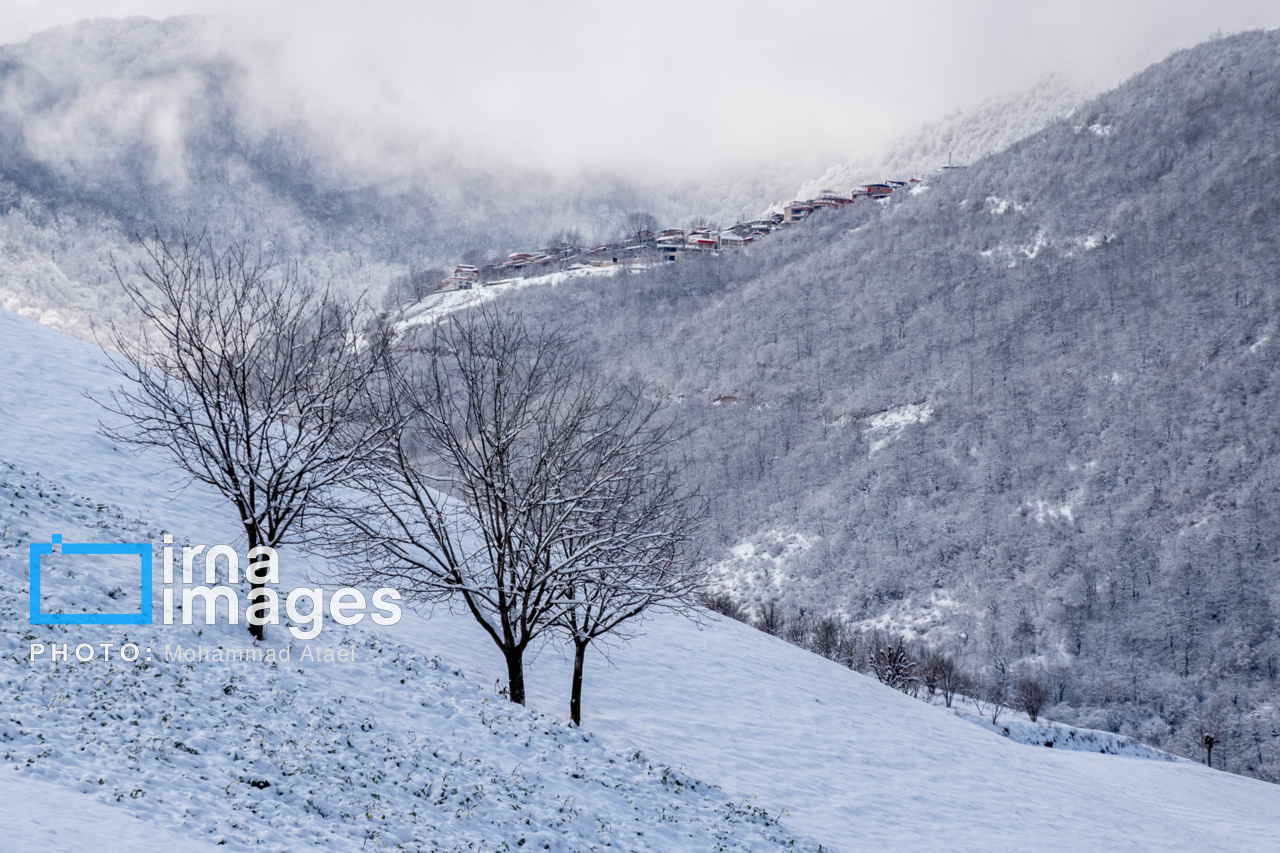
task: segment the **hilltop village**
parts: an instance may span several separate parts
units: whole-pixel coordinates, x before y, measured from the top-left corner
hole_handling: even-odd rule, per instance
[[[481,265],[458,264],[451,275],[441,280],[436,287],[437,292],[469,289],[478,285],[496,284],[527,276],[584,266],[606,267],[621,264],[646,265],[652,262],[672,262],[689,253],[715,253],[740,249],[766,237],[775,231],[802,222],[823,211],[839,209],[854,202],[883,200],[919,181],[917,177],[906,181],[886,181],[858,186],[847,195],[831,190],[822,190],[816,198],[792,201],[778,212],[764,218],[741,222],[719,231],[708,227],[654,229],[640,228],[618,242],[602,244],[586,249],[564,242],[532,252],[513,252],[504,262]],[[943,169],[961,167],[947,165]]]

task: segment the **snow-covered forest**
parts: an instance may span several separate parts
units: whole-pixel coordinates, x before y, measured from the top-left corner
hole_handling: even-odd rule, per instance
[[[0,799],[0,831],[26,846],[83,847],[105,820],[120,822],[123,846],[142,830],[233,849],[580,850],[900,849],[948,836],[958,849],[1256,849],[1280,842],[1280,387],[1280,30],[1241,32],[1180,51],[1100,95],[1054,78],[925,125],[872,157],[835,163],[820,177],[788,168],[696,182],[495,167],[440,148],[357,163],[313,116],[266,84],[272,69],[216,18],[81,21],[0,48],[0,686]],[[285,579],[226,573],[227,608],[205,598],[206,627],[29,625],[30,542],[164,540],[180,537],[281,549]],[[279,585],[279,598],[330,580],[349,589],[403,590],[404,622],[326,624],[327,637],[362,665],[226,669],[162,656],[164,647],[304,649],[291,603],[270,622],[231,621],[237,595]],[[777,213],[789,199],[889,178],[913,180],[782,226],[751,245],[587,264],[588,251],[496,283],[478,272],[513,249],[618,242],[642,223],[716,227]],[[45,607],[88,612],[103,599],[136,605],[116,582],[59,568],[48,569]],[[155,661],[36,660],[33,643],[111,641],[155,649]],[[93,801],[79,819],[55,825],[39,809],[45,789]],[[471,272],[464,290],[435,284],[459,261]]]
[[[1280,779],[1280,711],[1274,704],[1280,660],[1275,628],[1278,586],[1276,389],[1271,383],[1280,359],[1275,272],[1279,243],[1280,34],[1259,32],[1208,43],[1170,58],[1004,151],[928,180],[910,195],[812,220],[740,257],[681,264],[625,279],[518,292],[520,308],[583,331],[602,364],[658,381],[696,428],[689,455],[716,504],[719,584],[750,609],[775,600],[790,618],[835,616],[853,626],[911,632],[989,674],[1039,673],[1054,688],[1053,716],[1137,737],[1200,758],[1193,721],[1212,717],[1231,733],[1221,767]]]

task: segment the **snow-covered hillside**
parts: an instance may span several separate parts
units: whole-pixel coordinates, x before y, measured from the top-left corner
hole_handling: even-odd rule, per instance
[[[30,641],[105,642],[243,648],[247,637],[235,628],[28,626],[25,545],[61,531],[71,541],[131,541],[172,530],[180,541],[226,541],[231,517],[198,488],[171,493],[159,460],[132,456],[93,433],[100,412],[84,391],[100,395],[111,380],[94,348],[14,315],[0,311],[0,645],[0,793],[20,789],[4,810],[6,837],[52,850],[80,849],[89,834],[100,851],[136,849],[139,836],[162,849],[175,837],[231,849],[580,850],[860,850],[1256,850],[1280,848],[1280,787],[1182,762],[1153,761],[1021,745],[737,623],[707,616],[700,625],[676,618],[653,620],[631,645],[588,659],[583,732],[564,727],[569,670],[554,648],[544,649],[531,667],[531,711],[510,706],[493,691],[502,660],[467,619],[439,611],[375,631],[329,626],[314,645],[353,651],[354,662],[302,662],[305,644],[294,641],[290,664],[27,661]],[[91,574],[64,578],[54,571],[47,582],[69,584],[85,599],[110,592]],[[289,646],[284,629],[274,629],[266,648]],[[77,817],[54,822],[49,802]]]
[[[37,781],[32,793],[7,802],[8,838],[39,841],[22,849],[77,850],[90,837],[102,851],[138,850],[139,820],[155,826],[157,843],[186,837],[231,849],[420,850],[819,850],[749,798],[735,798],[630,746],[621,752],[548,716],[510,704],[493,690],[493,681],[469,680],[448,661],[453,640],[405,643],[386,631],[380,635],[330,624],[315,642],[296,642],[281,628],[258,650],[278,654],[276,662],[231,659],[254,649],[243,629],[231,626],[38,626],[29,624],[27,544],[60,533],[69,541],[156,541],[167,530],[179,541],[235,542],[215,500],[195,487],[171,494],[156,460],[135,458],[95,435],[97,408],[82,392],[103,393],[111,380],[99,351],[5,311],[0,317],[0,448],[0,657],[0,793]],[[56,591],[56,606],[42,595],[43,609],[100,611],[115,598],[132,611],[138,604],[111,579],[57,562],[42,571],[44,588]],[[91,660],[31,658],[31,642],[95,650]],[[121,659],[125,642],[142,650],[135,663]],[[297,562],[284,580],[302,581],[308,568]],[[57,816],[67,809],[81,817],[68,823]]]
[[[434,292],[423,299],[400,310],[395,319],[404,327],[433,323],[437,317],[494,300],[504,294],[530,287],[555,286],[568,282],[586,279],[613,279],[618,276],[628,274],[628,268],[616,265],[607,267],[578,266],[562,271],[557,271],[541,275],[506,279],[464,290],[450,290]]]
[[[1083,101],[1088,93],[1057,77],[1046,77],[1027,90],[1008,97],[994,98],[963,112],[959,112],[910,131],[889,143],[878,156],[864,156],[831,166],[820,178],[803,183],[797,192],[796,198],[812,197],[825,187],[849,187],[872,180],[923,175],[934,172],[944,164],[966,165],[999,151],[1040,130],[1052,121],[1067,115]]]
[[[731,620],[711,616],[703,628],[674,619],[657,620],[633,645],[588,663],[583,725],[614,746],[635,741],[656,759],[677,765],[771,811],[785,810],[786,822],[841,850],[1091,850],[1176,851],[1280,849],[1280,787],[1213,771],[1195,763],[1146,760],[1022,745]],[[532,705],[563,715],[570,669],[555,653],[544,653],[532,668]],[[467,671],[492,681],[501,665],[476,639],[453,656]],[[422,642],[476,635],[463,620],[419,622]]]

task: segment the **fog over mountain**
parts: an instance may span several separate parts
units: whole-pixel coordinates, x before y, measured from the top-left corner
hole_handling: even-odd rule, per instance
[[[813,198],[825,188],[838,188],[846,193],[850,187],[870,181],[908,178],[936,171],[943,164],[964,165],[996,152],[1041,129],[1050,122],[1069,114],[1093,93],[1059,76],[1049,75],[1026,90],[1010,96],[992,98],[978,105],[917,127],[886,144],[880,152],[861,156],[832,165],[818,178],[805,181],[796,194],[796,198]]]
[[[775,163],[816,175],[833,162],[878,155],[887,143],[911,129],[1019,92],[1049,74],[1096,93],[1177,49],[1193,45],[1215,34],[1280,24],[1271,0],[1081,0],[1068,4],[1031,4],[1000,0],[975,0],[961,7],[939,0],[893,3],[876,0],[816,0],[783,8],[764,0],[698,3],[603,4],[582,0],[547,0],[536,5],[500,0],[349,3],[327,0],[69,0],[57,3],[9,0],[0,19],[0,43],[18,42],[52,26],[97,17],[217,14],[250,69],[254,91],[276,113],[297,112],[322,127],[334,148],[365,169],[394,171],[424,152],[452,151],[471,165],[548,171],[560,175],[624,174],[630,180],[660,175],[663,185],[705,180],[709,173],[755,172]]]
[[[733,216],[739,210],[757,211],[798,184],[799,176],[789,172],[683,183],[637,182],[623,174],[569,175],[531,168],[499,167],[426,146],[415,154],[402,136],[384,140],[383,169],[353,156],[303,102],[283,100],[288,92],[262,87],[262,55],[235,40],[241,31],[216,18],[172,18],[161,21],[138,18],[84,22],[53,29],[0,50],[0,241],[8,261],[0,270],[0,304],[79,334],[88,335],[88,318],[109,319],[124,310],[107,258],[132,258],[134,233],[182,228],[244,238],[300,263],[305,276],[352,290],[381,291],[393,277],[410,269],[450,263],[466,252],[501,253],[543,243],[555,232],[576,231],[586,239],[612,237],[630,212],[646,211],[675,222]]]
[[[301,264],[304,276],[377,296],[393,278],[411,270],[446,266],[460,259],[536,248],[557,234],[576,234],[585,243],[614,237],[631,213],[648,212],[666,224],[727,223],[757,215],[821,184],[844,185],[884,174],[919,174],[951,155],[967,160],[993,151],[1078,103],[1082,91],[1059,78],[1047,78],[1020,96],[993,99],[974,112],[956,114],[898,138],[881,153],[833,166],[817,182],[791,157],[749,167],[713,161],[691,176],[683,161],[645,172],[626,162],[596,171],[515,165],[445,145],[451,123],[416,135],[409,120],[394,129],[386,116],[362,129],[352,118],[329,115],[342,102],[317,107],[315,90],[296,87],[269,37],[248,33],[242,20],[189,17],[90,21],[57,27],[0,50],[0,237],[8,262],[0,270],[0,304],[87,338],[91,316],[106,321],[126,312],[108,258],[127,260],[137,252],[133,235],[156,227],[238,235]],[[619,119],[615,111],[588,104],[560,111],[568,128]],[[622,107],[625,123],[661,123],[666,117],[630,105]]]

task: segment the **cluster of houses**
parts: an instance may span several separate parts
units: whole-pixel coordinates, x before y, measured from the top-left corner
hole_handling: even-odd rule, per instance
[[[742,248],[767,236],[774,231],[803,221],[820,211],[838,209],[861,200],[880,200],[918,181],[914,177],[909,181],[887,181],[859,186],[847,195],[823,189],[816,198],[791,202],[769,217],[738,223],[726,229],[716,230],[706,227],[687,229],[640,230],[623,241],[583,249],[564,243],[535,252],[519,252],[511,254],[506,261],[482,266],[458,264],[452,275],[439,282],[438,291],[469,289],[482,284],[492,284],[520,277],[585,266],[601,267],[622,264],[642,264],[652,261],[674,261],[689,253],[714,253]]]

